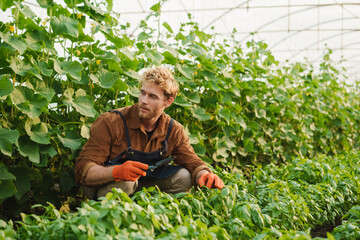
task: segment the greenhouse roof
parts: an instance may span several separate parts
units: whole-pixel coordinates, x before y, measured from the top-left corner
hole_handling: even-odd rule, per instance
[[[356,0],[278,0],[225,0],[170,0],[161,2],[161,13],[159,22],[149,20],[148,24],[155,24],[154,27],[162,26],[162,22],[167,22],[176,33],[181,23],[188,22],[191,15],[191,20],[199,24],[199,28],[207,33],[214,34],[218,38],[227,38],[233,35],[236,40],[243,44],[250,40],[263,41],[268,44],[269,49],[280,63],[300,61],[308,61],[317,67],[328,49],[332,50],[331,59],[346,69],[347,82],[351,83],[360,79],[360,2]],[[130,23],[130,27],[126,30],[127,34],[135,35],[139,33],[139,24],[152,12],[150,8],[159,0],[138,0],[134,1],[124,0],[113,0],[113,11],[120,14],[119,20],[123,23]],[[38,5],[35,0],[25,0],[24,2],[36,8]]]
[[[198,23],[201,30],[224,37],[229,37],[233,34],[237,40],[244,44],[248,41],[253,39],[257,41],[261,40],[268,44],[268,47],[274,55],[276,59],[283,63],[287,60],[291,62],[307,60],[317,66],[328,49],[332,50],[331,59],[336,63],[341,61],[341,65],[347,69],[346,74],[348,78],[347,83],[360,79],[360,2],[356,0],[278,0],[245,0],[169,0],[162,3],[161,21],[166,21],[175,29],[180,23],[188,21],[188,14],[191,14],[192,20]],[[114,0],[114,11],[120,13],[120,20],[131,22],[130,33],[135,33],[140,22],[151,12],[150,7],[159,1],[136,1]]]

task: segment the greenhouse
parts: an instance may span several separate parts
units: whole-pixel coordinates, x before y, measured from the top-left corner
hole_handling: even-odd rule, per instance
[[[0,0],[0,239],[330,239],[360,239],[360,2],[353,0],[275,0],[271,1],[257,0],[196,0],[135,0]]]

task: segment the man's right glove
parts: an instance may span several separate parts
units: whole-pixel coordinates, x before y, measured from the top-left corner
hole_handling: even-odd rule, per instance
[[[150,167],[146,164],[140,162],[134,161],[127,161],[121,165],[118,165],[114,166],[112,173],[113,177],[114,178],[116,182],[121,181],[134,181],[138,180],[141,176],[146,176],[146,170]]]

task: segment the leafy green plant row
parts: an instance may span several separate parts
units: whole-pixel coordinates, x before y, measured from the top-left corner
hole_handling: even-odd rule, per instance
[[[131,198],[120,190],[115,190],[100,201],[92,201],[84,202],[76,212],[68,213],[62,213],[52,204],[44,205],[34,205],[33,208],[44,209],[44,214],[40,216],[33,214],[22,214],[22,221],[16,223],[17,227],[15,232],[13,222],[0,221],[0,236],[18,239],[311,239],[310,229],[333,221],[344,216],[343,225],[337,227],[333,233],[328,233],[328,239],[355,239],[359,232],[359,216],[360,190],[359,186],[360,160],[359,152],[354,152],[349,154],[332,157],[320,156],[313,159],[297,158],[288,165],[282,167],[270,166],[255,170],[250,182],[238,173],[218,172],[226,182],[226,186],[221,190],[201,189],[197,191],[172,195],[163,193],[152,187],[138,192]]]
[[[358,206],[353,206],[349,211],[343,218],[344,219],[342,225],[336,227],[333,231],[333,233],[335,237],[335,239],[359,239],[360,237],[360,205],[356,205]]]
[[[278,163],[289,161],[295,156],[312,157],[320,153],[331,155],[359,148],[360,116],[359,107],[360,97],[355,90],[358,86],[347,86],[338,81],[344,77],[330,60],[331,52],[325,54],[322,65],[316,67],[304,62],[281,68],[265,43],[250,41],[244,46],[233,38],[218,42],[215,37],[200,30],[196,22],[190,20],[175,31],[167,22],[160,22],[162,1],[151,8],[151,14],[140,24],[141,33],[135,37],[127,34],[128,24],[121,22],[111,12],[112,0],[94,2],[86,0],[65,0],[65,6],[53,0],[38,1],[39,6],[47,10],[47,17],[42,19],[23,1],[1,1],[0,9],[10,11],[12,18],[10,22],[0,22],[0,158],[0,209],[4,209],[2,217],[15,217],[36,202],[44,204],[49,201],[58,206],[70,196],[76,196],[79,192],[73,176],[74,160],[88,137],[91,124],[99,114],[114,108],[127,106],[137,101],[137,78],[142,69],[163,64],[171,68],[180,84],[181,92],[167,112],[186,127],[192,145],[199,156],[209,163],[220,164],[230,167],[245,168],[247,164]],[[158,28],[152,28],[146,24],[151,20],[159,21]]]

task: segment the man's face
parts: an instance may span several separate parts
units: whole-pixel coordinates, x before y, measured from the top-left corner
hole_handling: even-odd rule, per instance
[[[165,108],[166,108],[172,104],[173,98],[167,99],[164,95],[163,91],[158,85],[150,83],[144,83],[140,90],[139,101],[139,117],[145,120],[157,120],[157,118],[161,115]]]

